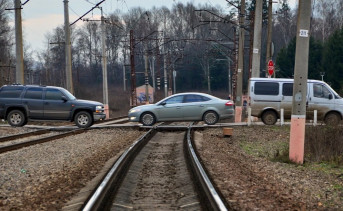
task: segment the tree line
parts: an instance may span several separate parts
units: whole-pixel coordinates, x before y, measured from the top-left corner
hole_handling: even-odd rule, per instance
[[[228,77],[234,78],[234,72],[237,68],[237,30],[242,27],[246,30],[244,80],[246,85],[249,75],[249,71],[253,24],[252,24],[255,1],[247,1],[245,16],[246,20],[244,26],[238,25],[238,10],[240,1],[233,1],[228,5],[230,12],[219,7],[214,7],[209,4],[200,5],[177,3],[171,8],[164,7],[145,10],[139,7],[133,8],[126,12],[118,11],[106,15],[106,51],[109,86],[124,88],[124,79],[128,91],[130,86],[130,31],[134,32],[134,52],[137,86],[145,84],[144,76],[145,66],[144,54],[148,53],[149,69],[149,84],[153,84],[152,72],[154,71],[156,85],[159,77],[161,92],[164,85],[164,67],[167,71],[168,85],[173,90],[173,71],[176,71],[176,92],[189,91],[202,91],[206,92],[219,91],[227,92],[229,88]],[[314,1],[311,25],[310,57],[309,66],[309,78],[321,79],[320,73],[325,72],[325,81],[329,82],[334,88],[339,90],[343,84],[343,80],[341,68],[343,62],[340,51],[343,40],[342,33],[343,13],[342,15],[343,0],[333,0],[331,1]],[[102,77],[101,50],[101,34],[100,21],[90,19],[80,27],[72,27],[71,31],[72,47],[72,66],[74,86],[76,95],[88,88],[93,88],[101,91]],[[25,44],[24,48],[25,70],[25,83],[65,86],[65,72],[64,29],[62,25],[47,34],[44,41],[46,49],[37,53]],[[294,70],[295,43],[297,8],[290,8],[287,0],[282,0],[274,10],[273,21],[273,40],[274,52],[273,59],[276,64],[276,77],[292,77]],[[7,0],[0,0],[0,46],[1,84],[13,83],[15,78],[14,70],[14,34],[9,22],[13,13],[4,10],[12,5]],[[261,70],[261,76],[265,77],[265,62],[267,19],[267,1],[264,1]],[[34,59],[33,54],[38,55]]]

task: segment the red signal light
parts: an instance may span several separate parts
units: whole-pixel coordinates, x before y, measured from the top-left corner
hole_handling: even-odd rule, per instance
[[[225,106],[233,106],[234,105],[232,101],[229,101],[225,103]]]

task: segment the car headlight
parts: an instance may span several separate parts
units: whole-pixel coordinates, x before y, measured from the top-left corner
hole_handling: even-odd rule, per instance
[[[128,112],[130,113],[133,113],[141,111],[141,109],[134,109],[136,108],[132,109]]]
[[[99,105],[95,107],[95,111],[98,113],[102,112],[103,111],[103,107],[100,105]]]

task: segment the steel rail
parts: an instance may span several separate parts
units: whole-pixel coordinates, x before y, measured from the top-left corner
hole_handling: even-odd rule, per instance
[[[211,181],[207,175],[198,158],[193,147],[191,139],[191,132],[192,126],[190,125],[188,130],[187,133],[187,150],[189,157],[191,160],[191,165],[192,171],[196,174],[196,178],[198,179],[200,184],[199,186],[202,190],[202,192],[206,194],[206,198],[210,203],[210,210],[215,210],[226,211],[227,209],[224,203],[218,193],[215,189]]]
[[[76,134],[78,134],[82,133],[86,131],[85,129],[79,129],[56,135],[38,139],[27,141],[10,145],[6,146],[0,147],[0,153],[2,153],[10,151],[19,149],[25,147],[33,145],[42,143],[47,142],[52,140],[61,138]]]
[[[48,133],[51,131],[47,129],[41,129],[43,130],[38,130],[30,132],[19,134],[13,135],[2,137],[0,138],[0,142],[4,142],[20,138],[23,138],[35,135],[39,135],[43,134]]]
[[[104,200],[111,191],[111,185],[115,180],[119,180],[118,175],[123,173],[127,168],[124,164],[133,160],[135,155],[146,143],[155,131],[154,129],[150,129],[147,133],[133,143],[119,158],[108,172],[100,184],[91,196],[83,206],[81,210],[85,211],[96,210],[101,210],[101,207]]]

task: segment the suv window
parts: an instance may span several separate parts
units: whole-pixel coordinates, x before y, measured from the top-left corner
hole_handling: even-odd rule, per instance
[[[202,102],[210,100],[209,98],[199,95],[197,95],[191,94],[193,95],[185,95],[184,102],[185,103],[198,102]]]
[[[287,96],[293,96],[293,83],[284,83],[282,89],[282,95]]]
[[[254,93],[257,95],[278,95],[279,93],[279,83],[275,82],[256,82],[255,84],[255,88]]]
[[[64,96],[62,92],[56,89],[47,89],[46,92],[45,99],[48,100],[62,100],[62,96]]]
[[[13,86],[10,86],[6,87],[2,87],[0,91],[0,97],[3,98],[16,98],[20,97],[21,92],[23,91],[24,87],[17,87]]]
[[[41,88],[28,88],[24,96],[24,98],[31,99],[42,99],[42,97],[43,89]]]

